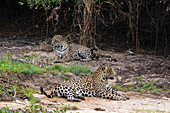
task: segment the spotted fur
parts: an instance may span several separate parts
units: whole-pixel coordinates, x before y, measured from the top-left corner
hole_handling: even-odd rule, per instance
[[[82,59],[90,60],[94,58],[95,57],[93,53],[94,50],[98,50],[94,48],[95,47],[91,48],[91,49],[84,46],[73,43],[69,44],[61,35],[55,35],[52,40],[52,47],[53,47],[56,54],[55,62],[57,63],[58,62],[67,62],[73,60],[84,60]]]
[[[42,86],[40,89],[43,94],[50,98],[51,98],[54,96],[59,96],[66,97],[68,101],[74,101],[78,102],[82,101],[79,99],[85,99],[84,96],[102,97],[103,98],[114,100],[124,100],[129,99],[128,97],[124,96],[123,96],[112,89],[110,85],[108,83],[108,79],[114,79],[114,78],[116,74],[114,70],[109,66],[100,66],[91,76],[87,77],[77,78],[73,78],[67,81],[62,82],[64,83],[57,84],[56,88],[48,95],[43,89]]]

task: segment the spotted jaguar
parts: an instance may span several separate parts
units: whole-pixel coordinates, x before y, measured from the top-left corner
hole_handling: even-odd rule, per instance
[[[60,35],[55,35],[52,40],[51,44],[54,49],[54,50],[56,54],[55,61],[53,62],[58,63],[67,62],[73,60],[90,60],[94,58],[95,57],[93,53],[93,51],[97,51],[97,49],[93,48],[95,47],[89,48],[78,44],[72,43],[68,43],[66,39]]]
[[[113,100],[125,100],[129,99],[129,98],[120,94],[113,90],[109,84],[108,83],[108,79],[114,79],[115,75],[116,77],[116,72],[109,66],[103,65],[98,68],[97,69],[91,76],[79,78],[73,78],[67,81],[65,81],[56,85],[56,86],[51,92],[51,94],[47,94],[43,89],[41,86],[40,89],[41,93],[45,95],[49,98],[51,98],[54,96],[62,97],[66,97],[68,101],[74,101],[79,102],[82,100],[80,99],[85,100],[85,97],[83,96],[87,96],[92,97],[90,96],[96,97],[100,97]]]

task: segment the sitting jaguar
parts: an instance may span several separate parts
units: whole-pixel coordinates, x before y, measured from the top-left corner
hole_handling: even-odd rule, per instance
[[[58,63],[67,62],[73,60],[90,60],[94,58],[95,57],[93,53],[94,49],[95,51],[98,50],[93,47],[92,48],[88,48],[84,46],[73,43],[68,43],[65,38],[60,35],[55,35],[52,40],[51,44],[54,49],[54,50],[56,53],[56,55],[54,63]]]
[[[79,102],[82,100],[80,99],[85,100],[84,96],[102,97],[103,98],[114,100],[125,100],[129,99],[128,97],[124,96],[123,96],[112,89],[110,85],[108,83],[108,79],[114,79],[114,78],[116,75],[115,71],[109,66],[103,65],[99,67],[91,76],[79,78],[73,78],[67,81],[65,81],[59,84],[52,90],[51,94],[48,95],[43,89],[41,86],[40,89],[41,93],[45,95],[49,98],[51,98],[54,96],[62,97],[66,97],[68,101],[74,101]]]

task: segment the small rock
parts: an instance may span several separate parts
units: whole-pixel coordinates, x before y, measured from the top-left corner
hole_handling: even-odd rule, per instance
[[[125,83],[122,85],[127,86],[133,84],[133,85],[136,84],[136,81],[130,81]]]
[[[22,104],[23,102],[17,99],[16,102],[17,103]]]
[[[54,76],[50,73],[45,73],[46,77],[52,79],[53,77]]]
[[[94,110],[99,111],[105,111],[105,109],[101,108],[97,107],[99,108],[94,108]]]
[[[129,77],[135,77],[137,75],[131,75],[133,74],[129,75],[127,76]]]
[[[77,78],[77,76],[76,76],[72,73],[69,72],[62,74],[70,78],[73,77],[73,78]]]

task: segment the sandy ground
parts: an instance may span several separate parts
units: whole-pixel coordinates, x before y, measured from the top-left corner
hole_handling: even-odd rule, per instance
[[[51,99],[49,99],[43,95],[39,94],[34,94],[35,97],[41,100],[41,104],[42,104],[47,107],[47,108],[50,112],[53,108],[54,107],[60,107],[64,105],[78,106],[79,110],[67,110],[67,113],[78,113],[76,112],[83,113],[137,113],[135,112],[142,113],[170,113],[170,98],[165,97],[157,98],[156,96],[150,95],[145,95],[137,94],[133,92],[129,92],[128,94],[130,98],[130,100],[124,101],[117,101],[105,99],[103,99],[95,97],[86,97],[86,100],[84,100],[81,102],[68,102],[65,98],[61,98],[55,97]],[[18,100],[14,102],[0,102],[0,108],[6,106],[7,104],[9,108],[15,109],[19,108],[23,108],[27,105],[29,105],[29,102],[27,101],[18,101]],[[105,111],[98,111],[94,109],[100,109]]]

